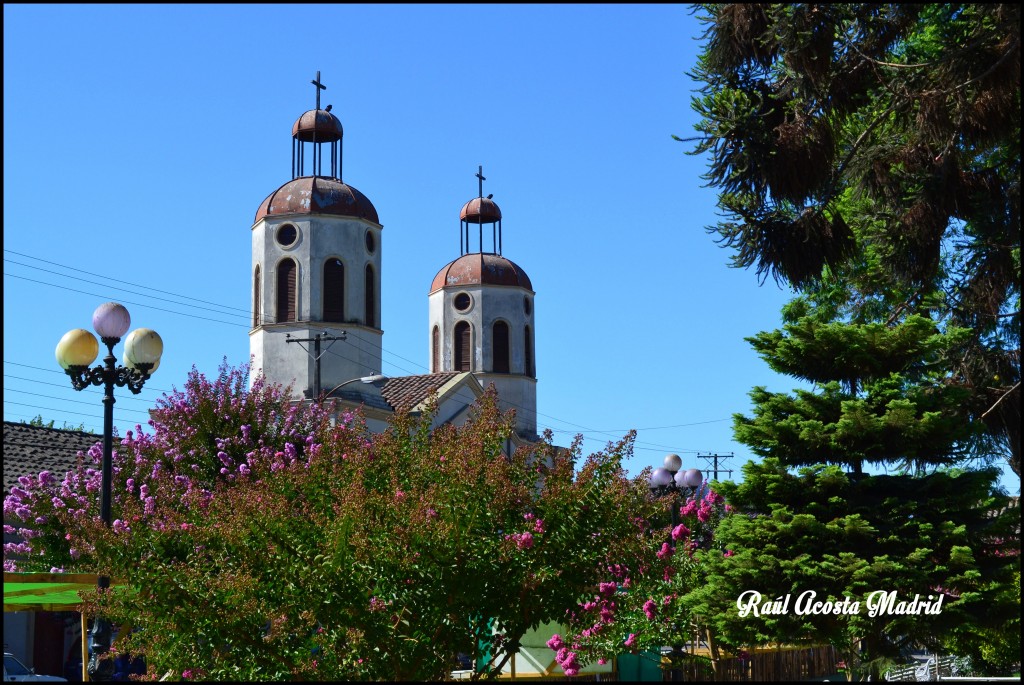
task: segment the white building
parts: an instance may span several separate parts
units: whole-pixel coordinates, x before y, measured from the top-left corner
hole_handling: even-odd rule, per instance
[[[260,203],[252,227],[252,328],[249,335],[254,372],[261,371],[270,382],[293,386],[295,399],[312,399],[324,393],[344,407],[362,406],[370,430],[382,430],[390,414],[402,405],[419,412],[432,392],[438,393],[437,423],[462,423],[469,407],[490,383],[496,386],[502,408],[516,410],[516,434],[521,441],[536,440],[536,381],[534,347],[534,290],[524,270],[501,254],[501,211],[489,196],[484,198],[482,168],[478,173],[480,194],[462,207],[460,219],[461,256],[440,269],[430,285],[428,342],[431,374],[381,379],[383,341],[381,287],[383,268],[383,227],[373,203],[361,192],[342,180],[343,130],[341,122],[328,109],[319,109],[319,87],[316,109],[303,113],[292,127],[292,177]]]

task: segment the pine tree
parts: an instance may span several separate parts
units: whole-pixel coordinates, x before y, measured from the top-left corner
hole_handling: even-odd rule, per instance
[[[785,328],[748,338],[773,369],[815,385],[786,394],[753,389],[754,417],[735,415],[735,436],[765,460],[745,465],[742,485],[722,484],[722,493],[741,515],[728,518],[718,530],[721,543],[737,552],[731,557],[708,555],[709,581],[689,597],[725,640],[736,646],[772,641],[793,642],[826,640],[837,646],[853,669],[878,680],[886,666],[913,644],[937,649],[944,641],[969,630],[993,629],[1015,603],[1004,590],[1017,563],[1016,548],[1005,541],[1007,521],[991,517],[1008,499],[995,491],[996,469],[966,470],[955,467],[963,458],[962,447],[977,427],[962,406],[967,390],[946,382],[938,361],[968,333],[957,329],[942,332],[927,318],[912,315],[898,325],[836,323],[823,320],[798,300],[787,308]],[[868,595],[878,591],[893,592],[901,600],[943,601],[940,614],[869,616]],[[789,596],[788,614],[740,617],[735,602],[748,590],[758,590],[766,601]],[[800,614],[797,599],[810,590],[817,601],[860,601],[858,613]],[[869,475],[866,465],[893,473]]]

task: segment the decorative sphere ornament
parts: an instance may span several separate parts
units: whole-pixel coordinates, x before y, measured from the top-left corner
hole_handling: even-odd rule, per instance
[[[139,328],[131,332],[125,340],[123,359],[126,367],[137,368],[137,364],[155,364],[150,371],[150,374],[158,368],[163,349],[163,342],[158,333],[148,328]]]
[[[97,358],[99,351],[99,344],[95,336],[90,332],[84,329],[74,329],[65,333],[57,345],[55,352],[56,359],[60,366],[66,370],[72,366],[88,366]]]
[[[129,312],[123,305],[113,302],[101,304],[94,312],[92,320],[94,328],[101,338],[121,338],[128,331],[131,321]]]

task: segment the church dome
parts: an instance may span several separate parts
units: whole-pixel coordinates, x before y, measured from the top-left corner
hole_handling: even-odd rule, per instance
[[[292,137],[301,141],[322,143],[338,141],[343,137],[343,128],[340,120],[328,111],[320,109],[306,111],[293,125]]]
[[[492,223],[501,220],[502,216],[499,208],[495,202],[489,198],[479,197],[471,200],[462,207],[460,214],[460,220],[469,223]]]
[[[325,214],[365,219],[379,224],[378,213],[368,198],[359,191],[337,179],[319,176],[305,176],[289,181],[268,196],[261,204],[256,214],[254,223],[269,216],[298,213],[305,214]]]
[[[523,269],[511,261],[497,254],[481,253],[469,253],[448,264],[439,271],[431,283],[430,294],[444,287],[484,285],[518,286],[532,291],[532,283]]]

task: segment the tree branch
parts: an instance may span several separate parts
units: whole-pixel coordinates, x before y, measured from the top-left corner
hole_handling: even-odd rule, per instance
[[[984,419],[987,415],[993,411],[1001,402],[1015,390],[1020,387],[1020,381],[1019,381],[1007,391],[987,410],[982,414],[980,418]]]

